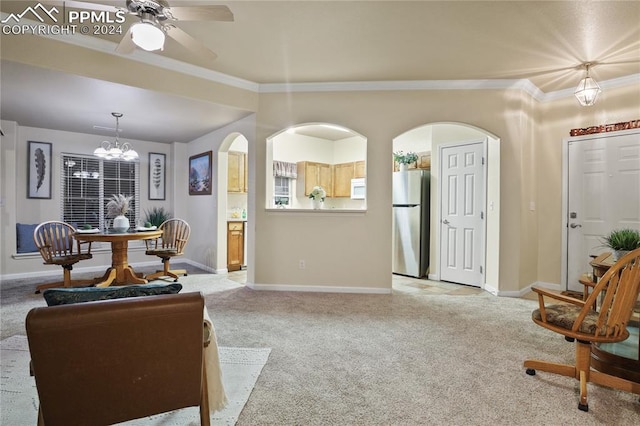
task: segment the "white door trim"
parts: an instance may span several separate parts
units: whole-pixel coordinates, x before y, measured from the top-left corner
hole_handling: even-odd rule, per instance
[[[441,240],[442,237],[440,224],[442,220],[441,208],[442,200],[442,175],[443,171],[442,162],[442,153],[443,149],[481,143],[482,145],[482,154],[484,159],[483,176],[483,201],[482,210],[484,213],[483,225],[481,230],[482,234],[482,263],[483,267],[482,280],[480,288],[484,289],[486,282],[486,270],[487,218],[487,181],[488,177],[487,173],[488,167],[488,137],[466,141],[459,141],[442,143],[437,145],[438,153],[438,162],[436,200],[435,208],[431,208],[432,218],[435,210],[435,218],[436,222],[435,231],[435,264],[438,265],[435,275],[429,274],[430,279],[441,280],[441,271],[440,264],[441,258],[440,254]]]

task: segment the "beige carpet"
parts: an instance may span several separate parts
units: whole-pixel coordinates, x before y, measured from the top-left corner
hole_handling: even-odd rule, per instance
[[[534,324],[530,316],[537,303],[531,300],[495,297],[485,292],[460,292],[451,295],[425,291],[410,293],[396,291],[391,295],[335,294],[253,291],[222,276],[189,271],[189,276],[180,279],[185,291],[201,291],[205,296],[206,306],[215,326],[219,347],[267,347],[273,349],[238,420],[237,426],[292,425],[364,425],[368,426],[459,425],[597,425],[636,426],[640,424],[640,404],[636,395],[589,384],[589,413],[577,410],[579,390],[576,380],[540,372],[534,377],[527,376],[522,365],[525,359],[534,357],[559,362],[571,362],[575,347],[558,336]],[[42,305],[42,296],[33,295],[33,279],[1,284],[2,338],[24,333],[24,318],[29,306]]]
[[[34,426],[37,422],[38,398],[34,379],[29,376],[29,354],[26,336],[15,335],[0,342],[0,366],[2,373],[0,379],[0,424],[10,426]],[[219,350],[223,381],[229,402],[223,410],[212,414],[211,419],[213,425],[234,425],[248,398],[263,367],[266,363],[270,352],[268,348],[238,348],[220,347]],[[199,407],[190,407],[121,424],[129,426],[183,426],[200,424]]]

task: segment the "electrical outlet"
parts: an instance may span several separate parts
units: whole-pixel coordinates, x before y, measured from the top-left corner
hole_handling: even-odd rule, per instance
[[[305,269],[306,267],[306,261],[304,260],[299,260],[299,269]]]

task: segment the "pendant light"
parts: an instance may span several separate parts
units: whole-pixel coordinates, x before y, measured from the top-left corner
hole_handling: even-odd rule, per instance
[[[601,91],[600,87],[596,81],[591,77],[589,75],[589,69],[591,65],[590,63],[585,63],[584,66],[586,70],[586,75],[579,83],[574,93],[579,102],[583,106],[590,106],[595,104],[598,95]]]
[[[116,136],[114,142],[112,143],[108,141],[103,141],[99,147],[95,149],[93,155],[102,158],[109,160],[115,160],[136,161],[140,158],[138,154],[128,142],[120,143],[119,140],[119,120],[123,115],[122,113],[112,112],[112,116],[116,118]]]

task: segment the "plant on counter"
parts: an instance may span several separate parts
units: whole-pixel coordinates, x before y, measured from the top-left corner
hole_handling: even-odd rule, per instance
[[[145,210],[145,226],[147,227],[154,226],[158,227],[164,222],[172,217],[171,213],[167,211],[164,207],[154,207],[149,210]]]
[[[399,164],[408,164],[416,162],[418,159],[417,153],[413,152],[407,152],[406,154],[402,151],[398,151],[393,153],[394,161],[398,163]]]
[[[107,210],[107,217],[114,218],[118,216],[122,216],[126,214],[129,209],[129,204],[133,196],[126,196],[122,194],[113,194],[109,200],[106,206]]]
[[[309,195],[309,198],[313,200],[317,200],[324,201],[326,196],[326,191],[320,186],[315,186],[312,190]]]

